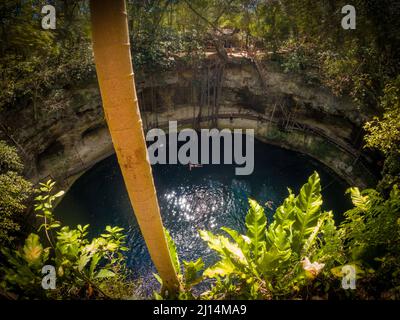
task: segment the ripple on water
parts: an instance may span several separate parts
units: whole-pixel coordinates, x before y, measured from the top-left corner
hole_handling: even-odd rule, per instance
[[[244,218],[248,209],[247,198],[252,197],[263,205],[268,201],[268,206],[265,206],[267,217],[270,222],[274,210],[287,195],[287,185],[296,192],[315,169],[320,173],[322,185],[328,187],[323,191],[325,209],[333,209],[337,217],[350,206],[344,195],[347,185],[322,165],[300,154],[261,143],[256,140],[255,151],[255,169],[251,176],[234,176],[234,165],[208,165],[190,171],[187,166],[175,165],[153,165],[153,173],[164,223],[176,243],[181,259],[192,260],[202,257],[209,266],[216,258],[199,237],[198,230],[204,229],[219,232],[220,227],[225,226],[244,232]],[[119,225],[126,229],[128,243],[127,262],[136,277],[141,278],[140,290],[142,295],[147,296],[151,295],[153,290],[158,289],[158,284],[153,275],[155,271],[134,217],[115,156],[111,156],[98,164],[78,179],[56,209],[56,215],[65,223],[72,226],[87,223],[91,224],[91,236],[96,236],[108,225]]]

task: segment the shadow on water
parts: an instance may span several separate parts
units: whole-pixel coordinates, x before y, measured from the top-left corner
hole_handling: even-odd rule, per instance
[[[235,176],[235,165],[205,165],[201,168],[189,170],[188,166],[178,165],[153,165],[153,173],[163,220],[176,243],[181,259],[192,260],[202,256],[208,266],[216,259],[199,237],[198,230],[203,229],[217,231],[222,225],[244,232],[244,216],[248,208],[247,197],[255,198],[261,205],[271,200],[272,208],[265,207],[269,222],[274,211],[288,194],[287,186],[297,193],[301,186],[315,170],[320,174],[323,191],[324,209],[333,211],[336,219],[341,220],[342,215],[350,206],[350,202],[344,193],[348,186],[323,165],[299,153],[264,144],[255,140],[255,166],[253,174],[248,176]],[[102,232],[106,225],[116,225],[126,228],[129,250],[127,254],[128,266],[133,270],[135,277],[142,278],[141,294],[148,296],[159,287],[152,274],[155,270],[146,248],[132,210],[117,161],[115,156],[111,156],[96,165],[76,181],[56,209],[56,216],[67,225],[90,224],[91,236],[96,236]]]

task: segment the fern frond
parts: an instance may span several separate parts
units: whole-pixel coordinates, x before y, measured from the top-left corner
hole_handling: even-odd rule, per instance
[[[250,208],[248,212],[245,220],[247,229],[247,235],[251,242],[251,246],[255,261],[260,257],[262,251],[266,246],[266,232],[267,220],[265,215],[264,210],[255,200],[249,199]]]

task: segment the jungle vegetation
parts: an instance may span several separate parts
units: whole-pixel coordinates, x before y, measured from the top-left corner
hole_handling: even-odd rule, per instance
[[[246,235],[224,227],[217,235],[207,230],[200,231],[201,237],[220,257],[214,266],[205,266],[201,259],[194,261],[181,261],[172,236],[166,231],[168,246],[180,283],[179,293],[164,292],[156,293],[155,298],[243,299],[304,299],[319,298],[400,299],[400,190],[400,82],[399,71],[400,5],[396,0],[372,1],[354,0],[353,4],[357,9],[357,29],[344,32],[340,24],[342,16],[340,9],[347,1],[275,0],[264,1],[252,0],[165,0],[143,1],[127,0],[133,66],[139,72],[148,73],[175,68],[180,62],[196,66],[207,50],[216,50],[223,60],[227,41],[243,50],[265,52],[264,58],[276,60],[285,72],[301,74],[312,83],[327,87],[336,95],[348,95],[358,104],[361,113],[373,115],[363,125],[365,132],[365,148],[375,150],[384,161],[380,181],[374,189],[360,190],[355,187],[348,190],[355,207],[344,214],[347,219],[337,226],[330,213],[322,210],[321,188],[318,173],[313,174],[297,194],[292,191],[276,211],[272,221],[266,221],[265,208],[253,200],[249,200],[249,210],[246,217]],[[72,229],[55,220],[52,213],[54,202],[62,193],[54,192],[54,183],[49,181],[33,188],[24,176],[21,150],[8,131],[1,114],[11,109],[33,107],[37,120],[63,108],[62,100],[65,90],[71,83],[79,83],[95,76],[91,39],[88,1],[56,1],[57,14],[57,29],[48,33],[40,29],[40,8],[46,2],[41,0],[19,1],[6,0],[0,4],[0,132],[4,141],[0,141],[0,223],[1,267],[0,294],[6,298],[83,299],[118,299],[135,298],[135,284],[125,267],[123,252],[125,248],[123,229],[108,226],[104,233],[93,239],[87,237],[88,226],[78,226]],[[41,290],[41,266],[46,263],[54,265],[63,285],[54,291]],[[342,290],[340,284],[343,265],[355,265],[357,270],[357,290]],[[33,202],[37,224],[26,217]],[[196,286],[205,281],[210,288],[200,293]]]
[[[172,293],[164,290],[153,294],[156,299],[362,299],[400,299],[399,273],[400,269],[400,191],[396,185],[391,191],[389,197],[385,198],[373,189],[361,191],[357,188],[348,189],[354,207],[345,213],[345,220],[336,226],[332,212],[321,210],[323,202],[319,177],[316,171],[296,194],[288,188],[289,195],[276,210],[271,221],[267,221],[264,207],[249,198],[249,209],[245,219],[246,233],[242,235],[235,230],[224,227],[216,234],[206,230],[199,231],[201,237],[218,255],[218,260],[214,265],[205,267],[201,257],[195,261],[181,261],[172,235],[165,231],[169,250],[180,284],[179,291]],[[93,239],[87,239],[89,225],[81,226],[72,229],[55,220],[52,212],[54,202],[63,192],[54,193],[55,182],[40,183],[39,195],[35,199],[36,218],[40,221],[37,231],[28,235],[22,245],[17,248],[4,247],[1,251],[4,260],[0,267],[2,274],[0,285],[2,295],[8,298],[31,299],[137,299],[135,288],[138,280],[133,280],[124,262],[125,238],[122,228],[107,226],[104,233]],[[42,290],[42,267],[49,264],[54,266],[59,285],[53,290]],[[357,290],[343,290],[341,284],[345,275],[343,269],[348,264],[356,270]],[[196,286],[205,282],[208,289],[199,291]],[[155,276],[162,286],[162,278]]]

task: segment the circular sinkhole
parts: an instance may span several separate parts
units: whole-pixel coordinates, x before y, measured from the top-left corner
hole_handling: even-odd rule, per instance
[[[244,233],[245,217],[248,207],[248,197],[253,198],[264,206],[269,223],[276,208],[281,204],[288,194],[288,186],[296,193],[315,170],[320,174],[324,209],[333,210],[336,220],[340,221],[343,213],[352,205],[345,195],[348,185],[325,166],[305,155],[263,143],[255,139],[255,160],[253,174],[246,176],[235,176],[236,165],[204,165],[190,170],[188,165],[154,165],[152,169],[164,225],[170,232],[176,244],[180,258],[186,260],[195,260],[202,256],[206,266],[213,263],[216,257],[207,247],[198,234],[198,230],[204,229],[217,232],[223,225]],[[159,286],[153,275],[156,271],[151,261],[132,209],[116,157],[113,155],[97,164],[80,177],[73,185],[56,208],[55,214],[64,224],[74,227],[78,224],[90,224],[90,236],[98,236],[107,225],[124,227],[128,241],[127,263],[134,276],[139,279],[140,295],[150,296]]]

